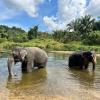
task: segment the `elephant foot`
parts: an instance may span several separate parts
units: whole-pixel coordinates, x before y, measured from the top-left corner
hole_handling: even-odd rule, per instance
[[[23,61],[22,64],[22,70],[23,74],[25,72],[27,72],[27,62]]]
[[[47,64],[36,63],[35,62],[34,67],[38,67],[38,69],[44,68],[46,65]]]
[[[45,68],[44,66],[39,66],[38,69]]]

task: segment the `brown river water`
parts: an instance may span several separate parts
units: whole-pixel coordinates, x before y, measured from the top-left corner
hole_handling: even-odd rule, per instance
[[[50,53],[48,53],[49,58],[48,60],[47,67],[42,69],[35,69],[31,72],[33,73],[26,73],[22,74],[21,69],[21,63],[16,64],[13,68],[14,75],[11,79],[8,75],[7,66],[7,56],[4,54],[0,56],[0,100],[100,100],[100,59],[98,56],[97,61],[96,68],[95,72],[92,72],[92,64],[89,65],[89,69],[86,71],[73,70],[69,69],[67,65],[68,61],[68,55],[64,54]]]

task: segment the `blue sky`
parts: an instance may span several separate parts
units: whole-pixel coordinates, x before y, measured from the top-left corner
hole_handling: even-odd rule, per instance
[[[26,30],[27,30],[31,27],[35,25],[39,25],[39,30],[42,31],[47,31],[59,29],[65,29],[67,24],[74,19],[76,19],[78,17],[84,16],[85,14],[89,14],[96,18],[100,13],[100,0],[1,0],[0,3],[0,12],[1,12],[0,16],[1,16],[0,20],[0,24],[5,25],[11,26],[15,26],[20,27]]]

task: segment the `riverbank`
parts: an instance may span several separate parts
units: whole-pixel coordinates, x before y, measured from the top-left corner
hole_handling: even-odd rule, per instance
[[[58,51],[63,52],[64,51],[65,52],[66,50],[66,53],[71,53],[68,51],[72,51],[70,52],[75,51],[94,51],[94,50],[98,53],[100,53],[100,45],[95,45],[89,46],[91,45],[85,45],[80,42],[76,41],[65,43],[66,44],[58,42],[53,39],[33,39],[33,40],[25,42],[19,43],[9,41],[5,41],[0,43],[0,52],[3,52],[3,50],[8,50],[13,48],[17,46],[24,47],[35,47],[33,46],[41,48],[48,51]]]

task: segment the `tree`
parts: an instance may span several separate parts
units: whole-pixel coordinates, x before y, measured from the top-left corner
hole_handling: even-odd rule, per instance
[[[71,21],[67,26],[67,30],[70,31],[79,32],[80,25],[80,21],[81,22],[79,18],[78,19]]]
[[[68,24],[67,26],[69,30],[74,30],[72,31],[77,32],[81,34],[82,34],[82,35],[87,33],[93,31],[93,28],[95,19],[94,19],[89,15],[85,15],[85,16],[77,19]]]
[[[100,21],[96,21],[94,24],[94,26],[93,30],[100,30]]]
[[[85,39],[84,37],[83,43],[86,44],[92,45],[97,44],[95,45],[100,45],[100,31],[95,31],[88,33],[86,37]]]
[[[66,31],[64,30],[55,30],[57,31],[53,31],[53,38],[58,41],[62,42],[62,38],[63,40],[65,33],[66,35]]]
[[[28,39],[30,40],[38,37],[38,26],[35,26],[29,30],[28,33]]]
[[[90,16],[91,15],[87,15],[83,17],[82,16],[80,27],[80,32],[83,34],[88,33],[94,30],[93,29],[95,19]]]

